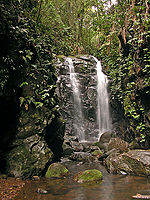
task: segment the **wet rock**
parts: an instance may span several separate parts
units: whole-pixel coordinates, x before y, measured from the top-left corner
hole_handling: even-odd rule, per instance
[[[36,192],[40,194],[47,194],[48,192],[48,191],[41,188],[38,188]]]
[[[95,140],[95,135],[97,135],[98,134],[93,131],[97,129],[96,118],[96,91],[96,72],[95,67],[96,69],[96,63],[91,62],[91,58],[88,56],[82,57],[72,57],[72,60],[74,65],[74,69],[77,74],[77,79],[79,80],[80,84],[81,101],[82,105],[84,118],[82,122],[83,131],[85,135],[85,140],[87,140],[91,139]],[[57,76],[58,74],[57,87],[57,94],[59,97],[61,101],[61,106],[60,104],[62,114],[64,119],[66,120],[66,124],[65,135],[72,136],[76,136],[78,131],[78,127],[76,125],[74,115],[75,110],[74,109],[74,103],[72,87],[71,86],[70,81],[69,66],[67,60],[66,62],[64,57],[63,62],[58,64],[60,65],[56,68]],[[75,151],[79,151],[78,145],[74,145]]]
[[[102,180],[103,179],[103,175],[102,174],[99,170],[93,169],[89,170],[86,170],[82,172],[80,172],[74,176],[74,181],[78,182],[79,183],[83,183],[94,182],[98,182]]]
[[[91,155],[98,159],[102,156],[103,152],[100,150],[96,150],[92,152]]]
[[[78,138],[75,136],[71,136],[69,137],[70,141],[79,142]]]
[[[45,177],[48,178],[53,178],[51,177],[56,178],[60,178],[68,176],[69,172],[68,169],[61,164],[59,163],[54,163],[50,165],[46,173]]]
[[[74,161],[85,162],[83,163],[87,162],[90,162],[94,160],[91,154],[86,152],[74,152],[69,158],[69,159]]]
[[[110,139],[116,137],[115,133],[112,131],[106,131],[108,132],[103,133],[100,138],[99,140],[99,144],[104,143],[109,143]]]
[[[129,144],[125,141],[119,138],[111,138],[108,144],[108,151],[113,150],[111,149],[116,149],[120,151],[121,152],[125,152],[129,150],[129,148],[128,150]]]
[[[38,176],[33,176],[32,179],[33,180],[35,181],[40,180],[40,177]]]
[[[70,155],[71,151],[73,154],[73,152],[77,152],[85,150],[84,149],[84,145],[80,143],[79,142],[77,137],[73,136],[66,136],[64,137],[63,150],[63,155]]]
[[[120,151],[116,149],[112,149],[112,150],[105,152],[100,156],[99,160],[101,161],[105,159],[109,156],[111,156],[109,155],[116,157],[114,156],[120,155]]]
[[[74,150],[70,145],[64,144],[63,145],[63,156],[67,156],[72,154],[74,151]]]
[[[62,147],[64,139],[65,126],[65,122],[62,117],[61,117],[59,112],[56,109],[55,114],[55,116],[49,123],[46,128],[45,138],[44,136],[44,138],[48,146],[52,151],[54,155],[56,161],[58,161],[62,155],[63,151]]]
[[[100,149],[101,149],[105,152],[109,151],[108,150],[108,143],[102,143],[99,145]]]
[[[80,166],[84,164],[84,162],[80,162],[76,165],[79,166]]]
[[[92,145],[89,147],[92,152],[96,150],[100,150],[100,148],[98,146]]]
[[[110,142],[111,138],[115,138],[116,136],[115,132],[111,131],[106,131],[108,132],[103,133],[100,138],[97,144],[99,147],[99,148],[104,150],[105,152],[108,151],[108,143]]]
[[[130,175],[145,176],[150,176],[150,151],[148,150],[131,150],[126,153],[121,154],[117,155],[115,155],[111,154],[106,160],[106,165],[110,173],[114,173],[121,174],[121,172],[124,172]]]
[[[71,145],[75,152],[76,150],[76,152],[81,151],[81,153],[84,149],[84,147],[81,143],[77,142],[71,142]]]

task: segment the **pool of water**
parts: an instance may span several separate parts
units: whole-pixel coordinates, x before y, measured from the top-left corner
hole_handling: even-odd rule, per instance
[[[49,179],[43,178],[38,181],[32,181],[25,186],[14,200],[132,200],[132,196],[138,193],[146,194],[150,194],[150,180],[144,177],[140,177],[121,175],[113,175],[108,173],[104,166],[99,163],[92,163],[88,164],[80,165],[74,162],[65,162],[62,164],[66,165],[70,172],[69,178],[61,179]],[[87,169],[99,169],[102,173],[104,178],[102,182],[98,184],[80,184],[73,181],[73,176],[80,171],[86,170]],[[48,194],[40,194],[36,192],[38,188],[41,188],[48,191]]]

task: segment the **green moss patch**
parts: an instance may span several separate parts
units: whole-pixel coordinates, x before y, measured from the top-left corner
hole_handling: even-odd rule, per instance
[[[92,152],[92,156],[96,156],[100,157],[103,153],[101,150],[96,150]]]
[[[103,175],[102,174],[99,170],[93,169],[89,170],[86,170],[77,174],[74,178],[74,182],[75,181],[79,183],[93,182],[102,180],[103,179]]]

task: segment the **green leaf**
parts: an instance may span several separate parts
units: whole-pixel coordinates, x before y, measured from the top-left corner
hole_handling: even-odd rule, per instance
[[[22,57],[25,62],[26,64],[27,62],[27,60],[25,56],[22,56]]]
[[[26,81],[22,83],[19,87],[23,87],[24,85],[28,85],[28,81],[27,83]]]
[[[30,55],[26,55],[26,59],[27,57],[30,61],[31,60],[31,56]]]
[[[20,108],[26,100],[24,97],[20,97],[19,100],[20,98]]]
[[[43,106],[43,103],[41,102],[34,102],[34,103],[37,109],[38,108]]]

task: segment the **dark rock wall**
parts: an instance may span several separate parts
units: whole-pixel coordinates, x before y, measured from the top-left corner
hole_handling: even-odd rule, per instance
[[[27,71],[24,84],[21,87],[17,84],[19,77],[17,77],[12,81],[16,82],[15,87],[11,87],[11,91],[16,91],[16,93],[1,94],[0,97],[2,119],[0,122],[1,129],[0,140],[0,164],[1,172],[17,177],[30,177],[34,175],[42,175],[49,163],[53,160],[58,160],[62,153],[62,146],[64,134],[64,130],[65,124],[58,110],[58,99],[55,92],[56,84],[55,68],[51,65],[49,65],[42,68],[35,69],[30,66]],[[9,84],[5,91],[10,90]]]
[[[73,62],[75,70],[78,79],[80,84],[81,99],[82,105],[83,118],[84,118],[82,125],[84,127],[85,139],[88,141],[95,141],[98,134],[97,113],[97,76],[96,63],[94,59],[90,56],[79,56],[77,57],[72,57]],[[66,125],[65,136],[75,136],[76,132],[74,128],[74,109],[73,94],[72,87],[70,81],[70,76],[68,62],[66,62],[66,57],[58,57],[57,61],[57,65],[56,69],[58,78],[57,83],[57,89],[56,91],[59,97],[60,101],[60,110],[63,116],[66,121]],[[115,132],[115,134],[124,139],[125,138],[126,128],[127,124],[123,116],[124,116],[123,110],[121,105],[114,99],[110,92],[110,87],[113,80],[109,80],[108,90],[110,99],[110,110],[111,114],[113,131]],[[105,71],[105,69],[102,70]]]
[[[85,140],[90,141],[95,141],[98,135],[97,112],[97,90],[96,88],[97,84],[97,80],[96,63],[92,57],[90,56],[82,56],[78,57],[72,57],[73,62],[75,70],[77,74],[77,79],[79,80],[81,97],[82,108],[83,116],[84,119],[81,125],[82,126],[84,127]],[[57,86],[57,93],[61,102],[61,106],[60,104],[62,114],[64,119],[66,120],[66,128],[65,135],[70,135],[75,136],[76,132],[74,128],[74,110],[73,93],[71,84],[70,80],[70,76],[68,62],[66,61],[66,57],[60,57],[62,58],[58,58],[57,67],[57,73],[58,77]]]

